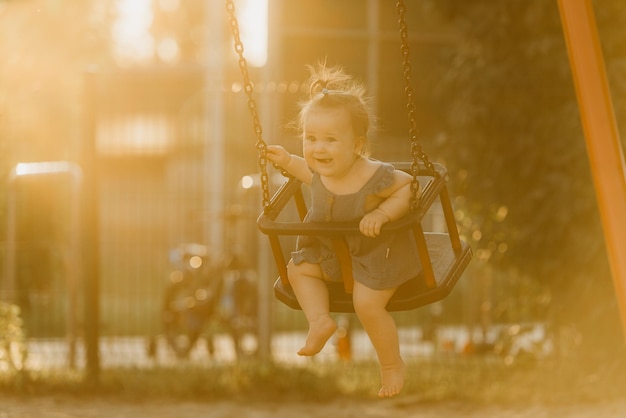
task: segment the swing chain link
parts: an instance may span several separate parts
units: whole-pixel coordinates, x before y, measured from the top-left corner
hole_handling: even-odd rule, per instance
[[[248,108],[253,120],[253,125],[256,136],[256,140],[255,147],[257,148],[259,156],[258,162],[261,172],[260,176],[263,208],[267,208],[270,202],[269,183],[269,178],[267,170],[267,145],[263,138],[263,132],[259,116],[257,110],[257,105],[253,95],[253,84],[250,79],[247,62],[244,56],[244,47],[240,37],[240,32],[238,22],[235,11],[235,6],[232,0],[226,0],[226,9],[228,14],[231,31],[234,41],[234,48],[239,58],[238,61],[239,68],[243,78],[244,86],[244,90],[248,99]]]
[[[411,210],[415,211],[418,209],[419,201],[418,195],[419,191],[419,181],[418,177],[419,171],[419,159],[423,162],[425,166],[433,175],[438,176],[439,174],[430,160],[424,151],[418,140],[418,132],[416,120],[416,107],[414,99],[414,90],[412,86],[410,55],[410,51],[408,37],[408,29],[406,21],[406,6],[403,0],[398,0],[396,4],[398,15],[398,23],[401,41],[401,50],[407,105],[409,124],[409,132],[411,139],[411,150],[412,160],[411,169],[412,179],[410,187],[412,192],[411,203]]]

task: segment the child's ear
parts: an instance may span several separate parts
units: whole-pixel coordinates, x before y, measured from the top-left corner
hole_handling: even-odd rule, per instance
[[[365,155],[366,151],[366,144],[365,137],[363,136],[359,136],[355,144],[355,153],[360,156],[361,156]]]

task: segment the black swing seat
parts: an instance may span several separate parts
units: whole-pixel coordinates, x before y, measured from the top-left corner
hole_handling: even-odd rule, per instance
[[[421,261],[422,269],[419,275],[409,280],[399,287],[387,306],[387,311],[399,311],[412,310],[435,302],[448,296],[472,258],[472,251],[468,244],[460,239],[446,186],[447,176],[445,168],[439,164],[433,164],[434,171],[420,163],[418,173],[422,185],[418,208],[401,219],[386,224],[380,234],[392,233],[400,230],[413,229],[419,254],[414,255]],[[276,298],[293,309],[301,308],[289,284],[286,266],[286,260],[279,237],[283,236],[306,235],[330,237],[339,260],[344,282],[326,282],[329,289],[331,312],[354,312],[351,293],[353,282],[350,258],[344,236],[350,234],[360,234],[357,222],[285,222],[276,220],[289,201],[294,201],[301,221],[307,210],[300,181],[291,178],[281,186],[257,220],[258,227],[264,234],[268,235],[279,274],[274,286]],[[424,232],[421,225],[421,220],[435,201],[440,201],[448,232]],[[394,163],[395,168],[409,171],[411,163]]]

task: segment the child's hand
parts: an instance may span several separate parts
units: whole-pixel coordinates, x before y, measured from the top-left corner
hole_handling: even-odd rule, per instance
[[[359,228],[362,234],[368,237],[375,237],[379,235],[381,230],[382,225],[390,221],[390,217],[381,209],[375,209],[364,216],[360,221]]]
[[[285,169],[291,160],[291,156],[282,146],[276,145],[268,145],[266,155],[267,159],[276,165],[284,169]]]

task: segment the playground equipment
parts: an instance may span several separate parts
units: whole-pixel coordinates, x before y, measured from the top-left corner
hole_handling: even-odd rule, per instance
[[[577,96],[596,193],[613,280],[621,315],[624,337],[626,337],[626,243],[623,238],[626,233],[626,181],[624,157],[607,80],[604,62],[591,0],[558,0],[565,37]]]

